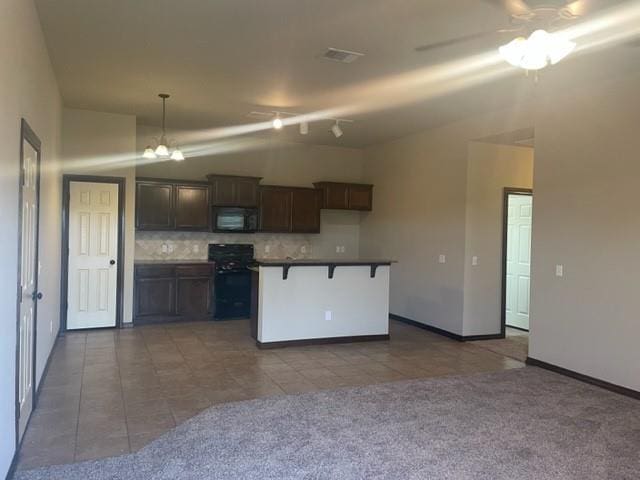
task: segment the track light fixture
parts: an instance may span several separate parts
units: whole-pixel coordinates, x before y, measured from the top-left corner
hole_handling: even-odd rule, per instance
[[[330,121],[334,123],[329,130],[337,139],[341,137],[345,134],[340,124],[349,123],[353,123],[353,120],[341,118],[321,117],[314,117],[313,114],[306,115],[292,112],[275,111],[252,111],[248,116],[252,118],[257,118],[266,121],[270,120],[271,127],[276,130],[282,130],[285,125],[284,117],[290,119],[286,125],[298,124],[300,135],[308,135],[310,130],[310,124],[309,120],[303,120],[303,118],[310,118],[314,121],[318,122],[323,121]]]
[[[339,124],[339,120],[336,120],[334,125],[332,126],[330,130],[336,138],[340,138],[344,133]]]

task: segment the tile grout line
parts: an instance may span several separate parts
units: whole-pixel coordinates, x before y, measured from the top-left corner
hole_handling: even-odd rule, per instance
[[[78,440],[80,420],[80,413],[81,409],[82,395],[84,380],[84,373],[86,361],[86,355],[88,335],[85,333],[84,338],[83,346],[84,345],[83,351],[82,364],[80,386],[80,390],[78,402],[76,425],[75,439],[74,446],[74,452],[73,456],[74,462],[76,461],[78,446]]]
[[[132,453],[131,444],[131,440],[129,432],[128,418],[126,410],[124,395],[124,389],[122,381],[121,371],[120,367],[119,344],[116,340],[116,336],[114,333],[114,346],[116,361],[118,372],[118,376],[120,388],[120,397],[122,401],[123,413],[125,424],[126,433],[129,453]]]

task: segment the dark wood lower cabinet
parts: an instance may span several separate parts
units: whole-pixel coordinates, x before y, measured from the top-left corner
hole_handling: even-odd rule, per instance
[[[135,266],[134,304],[134,324],[144,324],[204,320],[212,318],[214,313],[212,309],[213,283],[213,264],[192,265],[186,264],[160,264],[156,265],[143,264]]]

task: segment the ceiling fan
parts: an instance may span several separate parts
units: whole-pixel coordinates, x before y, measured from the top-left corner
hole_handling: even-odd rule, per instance
[[[484,38],[509,34],[518,36],[499,48],[500,54],[508,63],[526,70],[538,70],[562,60],[575,48],[576,44],[558,33],[550,33],[600,8],[616,3],[616,1],[588,0],[482,0],[488,3],[501,7],[509,15],[509,25],[503,29],[473,33],[455,38],[416,47],[417,52],[426,52]]]

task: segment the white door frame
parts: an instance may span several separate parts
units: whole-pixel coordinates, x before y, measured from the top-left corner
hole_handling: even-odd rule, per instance
[[[20,410],[20,360],[21,356],[20,345],[21,304],[24,293],[22,286],[22,232],[23,222],[22,209],[24,174],[24,143],[28,142],[37,153],[36,164],[36,204],[37,218],[35,224],[35,236],[34,261],[35,265],[33,299],[34,303],[33,310],[33,331],[31,365],[32,386],[31,391],[31,411],[25,425],[25,430],[36,403],[37,397],[36,374],[37,304],[42,295],[38,290],[39,262],[38,256],[39,244],[40,183],[41,141],[27,123],[25,119],[21,119],[20,150],[19,200],[18,207],[19,211],[17,268],[16,337],[16,365],[15,420],[16,452],[21,445]]]
[[[501,331],[500,335],[503,339],[506,335],[506,287],[507,265],[507,256],[508,226],[508,216],[509,196],[514,195],[533,196],[533,189],[521,188],[505,187],[503,191],[503,224],[502,247],[501,297]]]
[[[106,183],[118,185],[118,231],[117,244],[116,303],[116,323],[115,328],[122,328],[123,322],[123,291],[124,265],[125,193],[126,179],[121,177],[93,176],[68,174],[63,176],[62,227],[62,254],[60,314],[60,333],[64,334],[67,330],[68,290],[69,238],[70,182]]]

